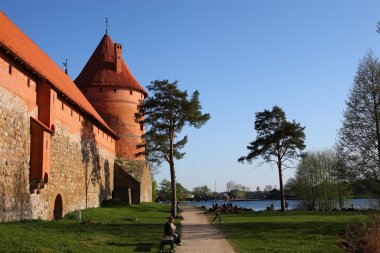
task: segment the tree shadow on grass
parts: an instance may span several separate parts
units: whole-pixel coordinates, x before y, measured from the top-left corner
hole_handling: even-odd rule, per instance
[[[114,242],[110,241],[112,242],[107,242],[107,245],[121,247],[134,247],[133,253],[134,252],[151,252],[151,250],[154,244],[152,243],[124,243]]]
[[[254,252],[339,252],[339,240],[346,226],[345,222],[317,221],[278,222],[260,222],[226,223],[218,224],[218,226],[224,232],[226,239],[232,240],[233,244],[244,245],[245,249]]]
[[[302,222],[255,222],[233,223],[225,223],[218,225],[223,231],[230,232],[231,235],[236,236],[238,231],[244,231],[244,234],[239,235],[239,238],[244,237],[252,237],[250,236],[260,237],[261,234],[281,234],[284,236],[288,234],[293,237],[297,235],[301,236],[307,234],[315,234],[327,236],[335,236],[345,229],[346,224],[341,222],[321,221],[304,221]]]
[[[31,221],[22,222],[6,225],[10,226],[21,227],[26,227],[29,229],[23,229],[23,237],[28,238],[34,236],[38,237],[38,233],[42,233],[39,236],[47,238],[40,245],[34,246],[30,245],[30,250],[34,252],[40,252],[44,248],[48,247],[57,252],[61,252],[62,248],[56,246],[62,243],[69,244],[66,248],[67,250],[80,251],[80,249],[87,248],[92,252],[103,252],[112,251],[112,248],[126,248],[120,250],[127,252],[150,252],[159,248],[163,225],[161,224],[153,224],[145,223],[141,224],[131,223],[116,223],[108,224],[99,222],[89,223],[77,223],[73,221],[62,220],[57,222]],[[68,243],[67,239],[71,239],[75,237],[75,241]],[[53,245],[51,242],[55,242]],[[1,244],[0,249],[1,252]]]

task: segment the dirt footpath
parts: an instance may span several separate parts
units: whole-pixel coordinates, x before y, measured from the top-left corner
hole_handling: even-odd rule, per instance
[[[179,253],[223,253],[236,253],[233,249],[220,230],[215,227],[217,226],[210,225],[207,220],[207,216],[199,209],[192,207],[185,207],[182,215],[185,219],[181,222],[182,226],[182,246],[176,246],[176,252]]]

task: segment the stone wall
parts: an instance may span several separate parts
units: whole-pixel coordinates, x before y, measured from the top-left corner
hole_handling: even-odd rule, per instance
[[[96,141],[92,124],[85,120],[82,121],[82,128],[80,133],[71,133],[68,128],[60,122],[56,121],[56,130],[51,137],[50,158],[50,173],[48,181],[41,189],[35,189],[33,193],[29,193],[30,145],[31,141],[30,130],[30,117],[37,115],[37,108],[28,112],[28,107],[22,99],[0,86],[0,222],[35,218],[53,219],[54,202],[58,194],[62,197],[63,207],[63,214],[79,209],[99,206],[102,200],[111,198],[113,186],[113,172],[115,153],[111,150],[101,147]]]
[[[122,158],[118,158],[115,162],[115,169],[114,192],[114,197],[128,203],[152,202],[152,187],[150,171],[145,162],[146,161],[131,160]],[[130,193],[127,192],[129,188]]]
[[[0,86],[0,221],[5,221],[25,219],[30,219],[32,216],[32,207],[30,203],[29,184],[29,170],[30,148],[30,116],[35,115],[37,110],[28,111],[27,105],[17,96]]]
[[[143,169],[143,172],[141,176],[141,185],[140,194],[141,202],[152,202],[152,180],[149,167],[145,165]]]
[[[81,134],[71,134],[66,127],[59,122],[56,125],[56,130],[51,139],[51,164],[49,181],[39,193],[32,193],[33,218],[37,218],[52,219],[55,199],[59,194],[62,198],[63,210],[63,215],[68,212],[89,207],[98,207],[103,200],[112,198],[113,180],[113,170],[115,155],[113,152],[99,147],[96,142],[92,124],[84,120]]]

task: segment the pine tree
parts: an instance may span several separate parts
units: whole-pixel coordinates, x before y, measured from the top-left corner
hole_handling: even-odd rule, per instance
[[[177,137],[182,131],[184,126],[187,125],[198,128],[205,124],[210,118],[209,114],[202,114],[199,98],[199,92],[195,91],[189,100],[187,92],[179,90],[177,86],[177,80],[170,84],[168,80],[156,80],[147,87],[151,93],[151,96],[141,103],[139,107],[139,113],[136,114],[136,120],[146,125],[146,132],[143,138],[143,142],[140,146],[146,149],[136,155],[145,155],[150,163],[161,164],[162,161],[166,161],[169,164],[171,177],[172,209],[171,207],[172,216],[177,216],[176,208],[177,204],[175,166],[174,161],[184,158],[185,153],[181,152],[188,140],[186,135],[178,141]]]
[[[240,157],[237,161],[242,162],[248,161],[250,163],[261,156],[265,162],[273,162],[277,165],[279,176],[281,203],[281,211],[285,211],[285,203],[283,181],[282,174],[283,170],[287,168],[287,163],[303,155],[302,151],[305,147],[304,141],[305,137],[304,131],[305,127],[301,127],[300,124],[294,121],[290,122],[287,122],[285,112],[279,107],[275,105],[271,111],[267,110],[256,113],[255,128],[257,132],[256,140],[252,141],[247,148],[249,152],[247,156]]]

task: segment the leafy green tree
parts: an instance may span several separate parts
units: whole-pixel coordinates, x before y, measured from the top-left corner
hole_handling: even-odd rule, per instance
[[[171,191],[172,189],[170,180],[164,179],[160,182],[159,191],[159,195],[161,200],[172,200],[172,193]],[[188,191],[181,183],[177,182],[176,183],[176,195],[179,201],[180,200],[185,200],[187,196],[188,192]]]
[[[351,88],[344,113],[344,121],[339,133],[339,140],[338,145],[344,158],[348,163],[348,174],[352,181],[357,180],[364,180],[373,181],[368,185],[377,186],[373,190],[380,193],[379,183],[380,177],[380,63],[378,58],[370,50],[367,55],[360,61],[354,80],[353,88]]]
[[[195,198],[197,200],[206,199],[212,196],[213,194],[212,192],[207,185],[203,185],[205,186],[198,186],[193,188],[194,199]]]
[[[262,157],[264,161],[269,163],[273,162],[277,165],[279,176],[281,203],[281,211],[285,211],[285,206],[284,191],[282,173],[284,169],[288,168],[289,163],[303,155],[302,150],[305,149],[305,135],[304,131],[305,127],[301,127],[300,123],[296,123],[294,120],[291,122],[287,121],[285,113],[280,107],[274,106],[271,111],[266,109],[265,111],[256,113],[255,128],[257,132],[257,136],[255,140],[251,142],[247,148],[249,152],[247,156],[239,157],[238,162],[244,162],[246,161],[250,163],[257,158]]]
[[[171,209],[173,217],[177,215],[176,181],[174,160],[183,158],[185,153],[181,152],[188,140],[186,135],[182,138],[177,140],[178,135],[182,132],[184,126],[186,125],[199,128],[207,122],[210,118],[210,114],[202,114],[198,91],[195,91],[188,100],[187,91],[180,91],[177,86],[177,81],[171,83],[167,80],[156,80],[147,87],[152,95],[142,102],[139,106],[139,113],[136,114],[137,121],[146,125],[146,131],[143,137],[143,143],[138,147],[145,147],[144,151],[138,153],[137,155],[145,155],[149,162],[160,165],[163,160],[169,164],[171,177],[172,207]]]
[[[344,165],[335,151],[331,150],[325,150],[323,151],[318,151],[310,152],[307,157],[304,157],[299,164],[296,170],[294,186],[293,187],[307,210],[316,210],[316,209],[329,211],[336,208],[339,203],[341,210],[344,206],[344,199],[348,197],[352,189],[342,173],[345,170]]]

